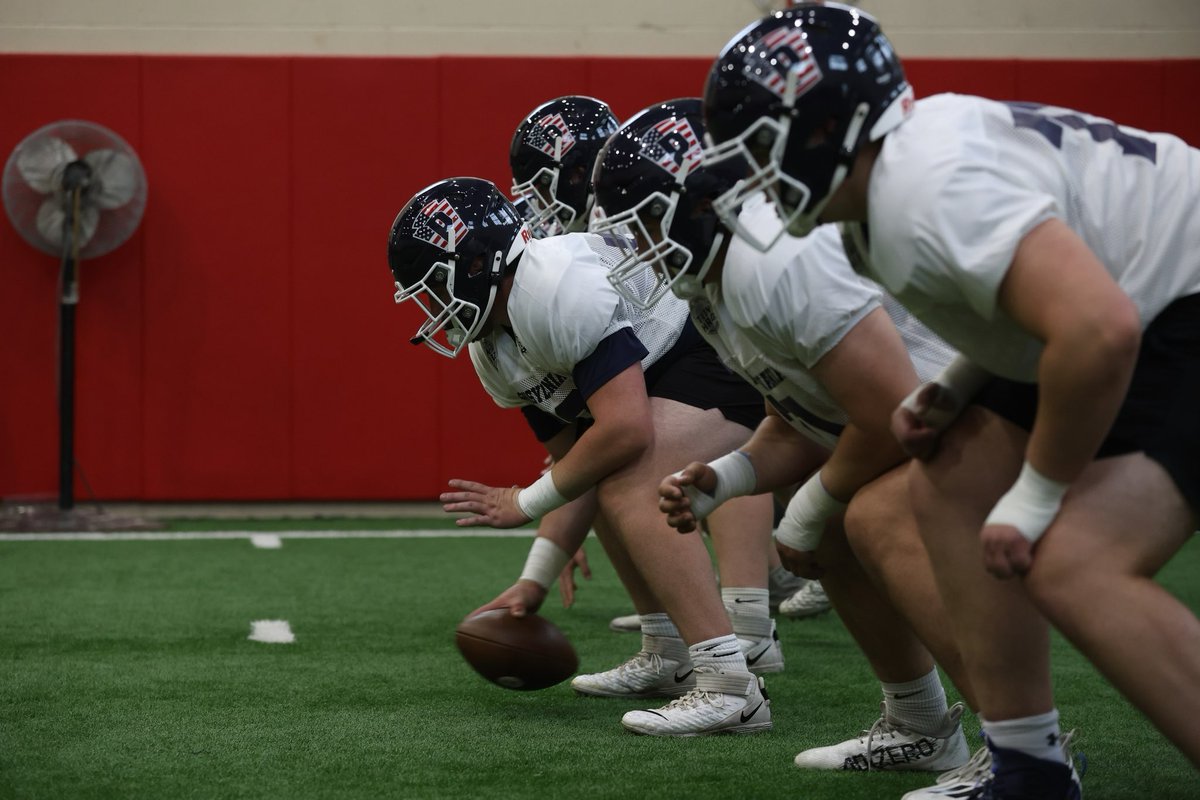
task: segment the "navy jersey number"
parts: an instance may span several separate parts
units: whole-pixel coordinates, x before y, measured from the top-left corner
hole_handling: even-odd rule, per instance
[[[1027,103],[1007,103],[1013,116],[1015,127],[1032,129],[1042,135],[1057,149],[1061,149],[1064,128],[1086,131],[1096,143],[1111,141],[1117,144],[1125,155],[1145,158],[1152,163],[1156,162],[1156,144],[1151,140],[1134,135],[1112,122],[1096,118],[1087,119],[1077,114],[1066,112],[1049,113],[1041,104]]]

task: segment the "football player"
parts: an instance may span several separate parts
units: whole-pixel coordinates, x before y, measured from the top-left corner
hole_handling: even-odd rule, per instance
[[[783,667],[764,589],[735,589],[733,623],[718,592],[707,549],[698,536],[679,536],[656,511],[656,475],[694,459],[699,451],[713,456],[743,440],[762,416],[762,402],[752,388],[727,372],[691,325],[685,303],[662,304],[650,312],[624,301],[607,281],[607,270],[621,250],[612,234],[571,233],[535,241],[513,206],[490,182],[472,178],[443,180],[418,193],[397,216],[389,237],[389,262],[397,283],[397,302],[414,301],[427,316],[413,340],[451,357],[468,348],[482,385],[500,405],[521,407],[554,459],[553,467],[528,488],[499,489],[457,479],[442,497],[446,510],[469,512],[458,524],[511,527],[542,519],[522,577],[485,608],[510,606],[515,612],[534,611],[588,528],[577,521],[598,516],[597,530],[642,619],[643,652],[612,671],[576,677],[572,686],[582,693],[628,697],[679,696],[665,711],[626,713],[622,724],[635,732],[660,735],[695,735],[727,731],[754,732],[771,728],[770,706],[753,671]],[[726,516],[746,528],[761,530],[758,586],[764,586],[771,517],[770,497],[745,498],[746,502]]]
[[[1062,749],[1050,682],[1047,618],[1190,759],[1200,767],[1200,620],[1152,580],[1155,573],[1193,535],[1200,507],[1200,238],[1200,152],[1168,134],[1145,132],[1069,109],[943,94],[916,102],[893,48],[872,17],[849,7],[827,4],[796,7],[750,26],[728,43],[710,72],[704,103],[709,132],[722,148],[744,152],[757,163],[753,185],[772,193],[790,230],[802,234],[820,221],[844,221],[850,263],[881,284],[968,360],[954,375],[922,387],[895,412],[895,433],[917,457],[908,476],[921,528],[981,711],[993,765],[969,797],[1078,798],[1081,793]],[[974,405],[961,410],[961,381],[986,381]],[[717,203],[730,216],[744,186]],[[911,798],[946,796],[926,789]]]
[[[615,287],[631,303],[643,303],[642,277],[647,263],[653,268],[657,284],[643,302],[652,303],[675,295],[688,301],[693,322],[726,363],[760,391],[775,410],[744,445],[709,464],[694,463],[662,482],[660,506],[673,526],[686,532],[728,499],[803,483],[776,534],[787,563],[810,577],[819,577],[883,684],[883,715],[868,732],[836,745],[805,750],[795,758],[798,766],[827,769],[916,769],[942,771],[963,766],[969,754],[959,721],[961,704],[950,710],[932,658],[904,617],[908,616],[954,678],[963,675],[952,639],[945,635],[944,613],[914,521],[905,517],[903,462],[908,460],[889,432],[891,411],[911,390],[951,361],[955,353],[848,265],[837,229],[825,227],[806,239],[781,237],[765,255],[734,238],[713,210],[712,201],[744,178],[748,165],[741,158],[702,164],[703,123],[699,98],[686,98],[652,106],[628,121],[605,146],[595,167],[595,192],[606,217],[597,227],[633,230],[637,243],[609,275]],[[886,526],[841,526],[841,512],[852,495],[875,480],[879,506],[896,511]],[[760,196],[747,202],[740,219],[752,228],[778,228],[774,209]]]
[[[538,106],[518,124],[510,144],[509,163],[513,178],[512,195],[527,206],[525,215],[536,238],[567,232],[586,231],[594,208],[594,198],[590,184],[591,172],[597,153],[618,126],[618,121],[607,104],[593,97],[570,95],[551,100]]]
[[[513,176],[514,202],[536,238],[586,230],[599,214],[591,184],[591,172],[598,152],[619,125],[609,106],[596,98],[571,94],[545,102],[528,114],[517,127],[510,146],[509,161]],[[760,589],[756,562],[762,550],[748,547],[728,530],[719,531],[715,548],[729,604],[741,589]],[[769,610],[774,610],[801,590],[803,583],[783,567],[774,548],[767,548],[767,586]],[[586,555],[580,550],[572,558],[558,580],[565,603],[574,601],[574,569],[578,566],[587,571]],[[640,630],[641,621],[637,614],[615,617],[609,624],[613,630]],[[805,598],[820,611],[820,599],[810,589]],[[770,671],[782,669],[782,662],[773,658]],[[748,648],[757,641],[752,637],[742,639]],[[590,525],[585,517],[580,515],[575,524]],[[756,671],[766,666],[760,661],[755,662]]]

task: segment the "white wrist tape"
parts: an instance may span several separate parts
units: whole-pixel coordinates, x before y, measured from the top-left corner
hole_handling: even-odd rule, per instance
[[[553,470],[542,475],[536,482],[518,492],[516,500],[521,511],[533,521],[569,502],[557,489],[553,481]]]
[[[547,589],[556,581],[562,570],[570,560],[570,555],[554,542],[547,538],[539,536],[535,538],[519,579],[530,580]]]
[[[700,520],[705,518],[716,508],[730,499],[753,493],[757,483],[757,476],[749,456],[739,450],[735,450],[707,464],[715,472],[717,481],[714,491],[710,494],[690,485],[682,488],[690,503],[690,509],[695,519]],[[681,476],[683,472],[676,472],[676,477]]]
[[[920,417],[925,424],[937,430],[944,430],[960,415],[963,409],[989,378],[990,374],[959,354],[931,381],[919,386],[902,401],[901,406]],[[917,397],[931,382],[941,387],[933,403],[923,412],[917,409]]]
[[[1023,537],[1032,543],[1038,541],[1055,518],[1061,506],[1062,499],[1070,485],[1044,477],[1026,461],[1018,479],[1011,489],[1000,499],[986,519],[985,525],[1009,525],[1015,527]]]
[[[790,501],[784,516],[774,534],[776,540],[793,549],[804,552],[811,552],[820,544],[828,518],[845,510],[847,504],[831,496],[822,484],[818,470],[803,484]]]

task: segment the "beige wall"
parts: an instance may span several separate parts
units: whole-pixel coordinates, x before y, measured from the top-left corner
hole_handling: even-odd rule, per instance
[[[406,55],[449,53],[514,54],[614,54],[711,55],[761,11],[753,0],[507,0],[111,0],[0,0],[0,52],[260,53]],[[982,57],[1147,58],[1200,56],[1200,0],[944,0],[863,0],[862,7],[877,15],[902,54],[912,56]]]

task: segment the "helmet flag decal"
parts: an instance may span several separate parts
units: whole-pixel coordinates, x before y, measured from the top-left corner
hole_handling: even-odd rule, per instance
[[[774,69],[756,69],[748,62],[745,67],[745,74],[781,98],[793,101],[804,94],[821,80],[823,75],[813,55],[811,46],[807,42],[805,33],[794,28],[782,28],[770,32],[761,39],[763,54],[762,63],[773,65]],[[789,73],[794,75],[795,86],[790,98],[785,96]]]
[[[413,223],[412,236],[444,250],[453,251],[469,230],[455,210],[446,199],[435,199],[423,206]],[[450,245],[452,239],[454,246]]]
[[[678,179],[684,179],[701,160],[703,148],[700,140],[690,122],[685,118],[672,118],[663,120],[645,132],[642,137],[640,155]]]
[[[530,126],[526,141],[528,145],[555,159],[560,159],[575,145],[575,138],[560,113],[543,116],[537,120],[535,125]]]

